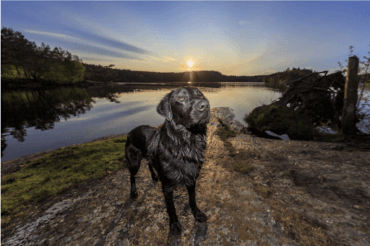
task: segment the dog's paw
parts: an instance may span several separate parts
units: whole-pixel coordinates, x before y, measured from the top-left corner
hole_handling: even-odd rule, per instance
[[[135,190],[135,192],[133,192],[130,194],[130,198],[133,200],[136,200],[138,196],[138,194]]]
[[[207,220],[207,216],[201,211],[199,210],[198,212],[194,214],[195,219],[199,222],[205,222]]]
[[[173,235],[181,235],[182,227],[180,223],[181,222],[176,222],[172,224],[170,224],[170,233]]]

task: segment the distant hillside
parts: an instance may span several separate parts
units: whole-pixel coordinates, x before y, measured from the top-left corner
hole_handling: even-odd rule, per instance
[[[314,71],[310,69],[305,69],[295,68],[289,69],[289,68],[283,72],[279,72],[269,75],[264,76],[263,81],[264,82],[266,82],[266,85],[272,87],[279,88],[283,88],[286,86],[286,82],[301,78],[314,72]]]
[[[139,71],[135,71],[123,69],[116,69],[112,67],[115,65],[105,66],[88,64],[84,64],[85,68],[85,72],[84,79],[87,80],[108,82],[112,81],[113,82],[186,82],[190,81],[197,82],[261,82],[265,76],[228,76],[224,75],[219,72],[215,71],[195,71],[191,72],[169,73],[153,72]]]

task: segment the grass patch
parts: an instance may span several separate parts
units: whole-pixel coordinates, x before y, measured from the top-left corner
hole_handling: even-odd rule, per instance
[[[16,216],[21,215],[22,211],[29,203],[36,202],[41,202],[79,183],[81,183],[89,179],[98,179],[106,176],[109,172],[117,170],[124,166],[123,161],[125,154],[125,148],[126,136],[108,140],[68,147],[51,154],[32,161],[25,167],[18,171],[3,177],[1,181],[1,189],[2,193],[1,202],[2,223],[9,222],[9,216]]]
[[[247,174],[253,171],[254,169],[255,171],[255,167],[252,166],[247,164],[246,162],[235,162],[234,165],[234,169],[239,172]]]
[[[261,185],[256,182],[253,182],[253,187],[255,192],[261,195],[265,198],[269,197],[271,195],[271,191],[266,187]]]

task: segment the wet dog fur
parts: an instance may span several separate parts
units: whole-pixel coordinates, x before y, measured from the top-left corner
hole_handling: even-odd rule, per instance
[[[157,112],[166,118],[163,126],[159,129],[146,125],[142,125],[135,128],[129,132],[125,149],[127,162],[130,172],[131,189],[130,194],[131,199],[135,200],[138,196],[135,180],[135,176],[140,168],[140,163],[143,157],[148,160],[152,179],[156,181],[160,180],[162,185],[162,190],[164,194],[167,210],[170,220],[170,233],[176,235],[180,235],[182,229],[177,217],[173,200],[173,192],[175,188],[186,185],[188,191],[190,207],[194,216],[197,221],[202,222],[207,220],[206,215],[197,207],[195,191],[196,181],[203,164],[204,156],[204,151],[206,148],[206,138],[207,124],[210,118],[210,106],[208,101],[199,89],[192,87],[182,87],[174,90],[167,94],[161,101],[157,107]]]

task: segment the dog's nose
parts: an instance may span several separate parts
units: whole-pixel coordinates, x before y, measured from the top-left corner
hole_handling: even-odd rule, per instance
[[[201,101],[198,105],[198,109],[199,111],[203,111],[207,108],[209,108],[209,104],[208,101],[204,100],[205,101]]]

